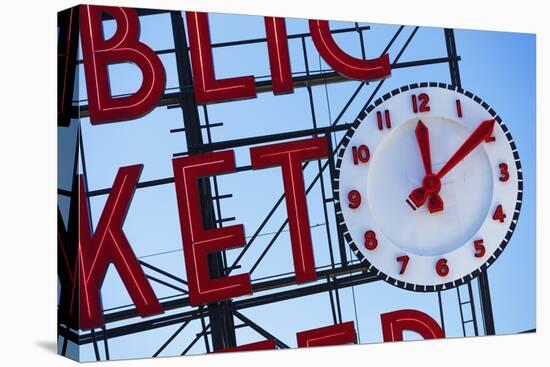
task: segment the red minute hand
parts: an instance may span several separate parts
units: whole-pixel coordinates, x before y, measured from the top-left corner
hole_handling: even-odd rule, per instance
[[[482,122],[472,133],[458,149],[454,154],[440,170],[437,174],[437,177],[440,179],[445,175],[460,162],[492,133],[495,123],[495,119],[487,120]]]

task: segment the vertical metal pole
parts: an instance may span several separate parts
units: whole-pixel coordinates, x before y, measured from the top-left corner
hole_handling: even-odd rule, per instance
[[[180,90],[179,102],[183,111],[185,131],[188,151],[190,155],[200,153],[198,148],[203,142],[198,109],[195,100],[193,88],[189,88],[193,83],[188,48],[182,14],[178,11],[170,11],[174,40],[176,61]],[[210,320],[211,334],[214,350],[218,350],[236,346],[236,341],[233,318],[233,308],[231,300],[208,304],[208,312]],[[209,177],[198,180],[204,228],[215,228],[216,224]],[[221,253],[209,254],[208,260],[211,278],[216,278],[224,275],[223,259]]]
[[[494,335],[495,331],[491,300],[489,282],[486,271],[482,271],[478,277],[480,292],[480,299],[483,316],[486,335]],[[459,68],[458,66],[456,44],[454,34],[454,30],[445,28],[444,31],[448,56],[449,58],[449,66],[451,81],[452,84],[460,88],[461,88],[461,82]]]
[[[490,292],[490,288],[488,278],[486,271],[482,271],[478,277],[479,286],[479,290],[481,302],[483,317],[484,324],[486,335],[495,335],[495,330],[493,314],[491,300]]]
[[[333,248],[331,234],[329,226],[329,221],[327,207],[328,202],[327,201],[323,175],[323,169],[320,160],[317,160],[319,175],[319,179],[322,199],[326,233],[327,237],[327,241],[332,268],[335,269],[335,260],[333,252]],[[334,318],[335,324],[338,322],[342,323],[342,316],[339,292],[338,288],[334,287],[334,290],[330,285],[335,280],[327,276],[327,283],[329,284],[329,294],[333,315],[338,314],[338,319]],[[306,86],[308,94],[313,128],[317,128],[317,122],[312,88],[309,82]],[[301,40],[306,76],[310,76],[310,72],[305,37],[302,37]],[[335,294],[335,303],[333,299],[332,290]],[[335,305],[336,307],[336,314],[335,311]]]
[[[469,295],[470,304],[472,316],[472,321],[473,323],[475,336],[479,336],[479,332],[478,328],[477,319],[475,311],[474,301],[472,285],[471,282],[467,282],[467,287]]]
[[[454,30],[446,28],[444,30],[446,45],[449,61],[449,68],[451,80],[451,83],[457,87],[461,88],[461,81],[458,63],[457,56],[458,56],[456,48],[456,44],[454,36]]]
[[[443,332],[446,336],[445,331],[445,324],[444,317],[442,300],[441,291],[438,291],[437,294],[438,298],[438,302],[440,315],[441,327],[443,331]]]

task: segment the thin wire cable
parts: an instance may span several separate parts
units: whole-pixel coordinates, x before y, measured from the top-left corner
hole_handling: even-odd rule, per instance
[[[164,251],[141,256],[136,258],[140,259],[168,254],[172,253],[181,252],[183,251],[183,248],[179,248],[177,249]],[[272,231],[274,232],[267,232],[259,234],[255,237],[260,237],[264,236],[273,235],[277,233],[277,231]],[[325,225],[325,223],[317,223],[319,224],[311,225],[310,228],[315,228],[320,227]],[[289,232],[288,228],[287,230],[283,230],[280,232]],[[247,239],[252,238],[252,236],[246,236]]]

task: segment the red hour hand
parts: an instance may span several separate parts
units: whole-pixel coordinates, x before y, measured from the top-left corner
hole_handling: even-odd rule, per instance
[[[410,194],[409,198],[414,204],[417,207],[421,206],[428,198],[428,209],[432,212],[443,210],[443,202],[438,193],[439,189],[439,184],[437,179],[433,179],[430,147],[429,136],[429,132],[427,127],[420,119],[415,130],[415,133],[426,175],[422,186],[416,189]]]
[[[415,132],[416,137],[425,170],[426,175],[432,174],[432,168],[430,147],[429,134],[428,128],[426,126],[421,120],[419,120],[416,127]]]

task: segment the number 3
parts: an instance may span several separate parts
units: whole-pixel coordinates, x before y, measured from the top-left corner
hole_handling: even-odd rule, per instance
[[[501,163],[499,164],[500,174],[501,174],[499,178],[500,181],[503,182],[507,182],[509,178],[508,165],[505,163]]]

